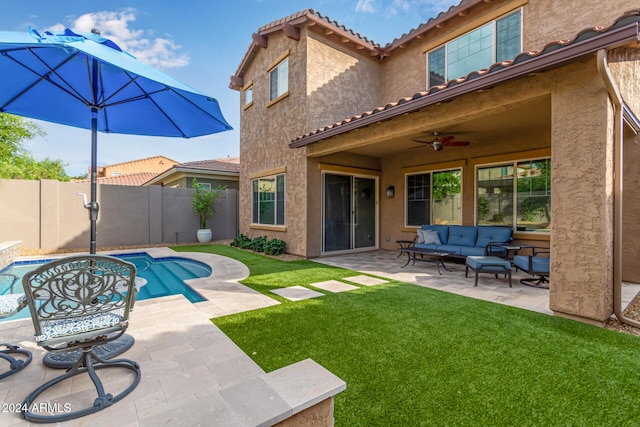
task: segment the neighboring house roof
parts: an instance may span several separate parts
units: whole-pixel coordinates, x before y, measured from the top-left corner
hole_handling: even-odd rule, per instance
[[[98,177],[103,177],[108,175],[108,171],[119,172],[123,175],[126,174],[132,174],[146,172],[159,173],[178,163],[176,161],[164,156],[154,156],[142,159],[141,159],[109,165],[101,166],[98,167],[97,172]]]
[[[140,173],[128,174],[119,176],[103,177],[97,177],[97,183],[100,184],[114,185],[137,186],[142,186],[146,182],[153,178],[158,174],[150,172],[142,172]],[[80,183],[86,183],[90,182],[89,178],[84,180],[73,180],[73,182]]]
[[[152,185],[163,181],[172,175],[179,173],[192,174],[198,173],[200,174],[221,175],[234,176],[239,177],[240,166],[238,157],[226,158],[188,162],[174,165],[169,169],[145,182],[144,185]]]
[[[601,49],[624,45],[630,42],[638,42],[639,36],[640,9],[628,12],[620,17],[609,27],[595,27],[583,30],[571,40],[560,40],[549,43],[540,50],[521,53],[514,59],[493,64],[489,68],[472,72],[464,77],[450,80],[442,85],[431,87],[430,89],[362,113],[294,138],[289,145],[292,148],[300,147],[390,118],[418,110],[427,106],[447,101],[459,96],[533,73],[556,67],[593,53]],[[474,3],[463,1],[460,5]]]

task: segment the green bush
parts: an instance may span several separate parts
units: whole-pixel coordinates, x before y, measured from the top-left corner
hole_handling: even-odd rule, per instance
[[[247,236],[243,234],[241,234],[237,236],[230,242],[230,246],[245,249],[250,247],[251,243],[251,239]]]
[[[265,254],[270,255],[279,255],[284,253],[286,248],[286,242],[283,240],[274,238],[266,242],[264,250]]]
[[[265,245],[267,241],[267,237],[265,236],[255,237],[251,242],[250,249],[257,252],[264,252],[265,250]]]

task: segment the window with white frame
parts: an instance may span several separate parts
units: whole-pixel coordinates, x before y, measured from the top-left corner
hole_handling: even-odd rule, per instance
[[[270,96],[269,100],[272,101],[279,97],[288,92],[288,58],[285,58],[269,72],[270,84]]]
[[[482,225],[504,225],[513,227],[518,232],[550,232],[551,172],[551,160],[547,158],[532,160],[525,160],[477,168],[477,195],[476,206],[477,224]]]
[[[278,174],[278,175],[263,177],[252,180],[252,223],[256,224],[273,225],[284,225],[285,217],[284,213],[285,207],[284,195],[285,191],[285,174]]]
[[[253,85],[250,85],[244,89],[244,106],[247,107],[252,104],[253,100]]]
[[[446,170],[406,174],[406,226],[420,226],[426,224],[461,224],[461,169]]]
[[[472,72],[486,68],[496,62],[514,58],[522,49],[522,39],[521,9],[488,23],[465,34],[427,53],[427,88],[440,85],[449,80],[462,77]]]

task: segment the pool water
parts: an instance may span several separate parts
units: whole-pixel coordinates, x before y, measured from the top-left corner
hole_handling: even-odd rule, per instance
[[[191,303],[201,302],[207,300],[183,282],[185,280],[207,277],[213,272],[207,264],[184,258],[177,257],[153,258],[145,253],[136,253],[131,254],[113,255],[134,264],[137,270],[137,276],[147,280],[147,284],[139,290],[136,300],[141,300],[171,295],[183,294]],[[22,261],[16,262],[3,269],[0,273],[9,273],[17,276],[21,279],[15,286],[15,293],[23,292],[21,280],[26,273],[51,260],[46,260]],[[29,317],[29,310],[25,308],[13,316],[1,320],[11,320]],[[9,288],[0,288],[0,294],[9,293]]]

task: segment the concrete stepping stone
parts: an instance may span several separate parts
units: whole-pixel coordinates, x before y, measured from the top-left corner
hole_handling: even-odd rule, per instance
[[[343,278],[345,280],[359,284],[365,286],[373,286],[381,284],[388,283],[388,281],[364,275],[355,276]]]
[[[331,280],[327,281],[315,283],[312,283],[310,286],[316,287],[327,291],[335,293],[340,292],[351,291],[349,290],[359,289],[358,287],[335,280]]]
[[[324,294],[307,288],[302,286],[293,286],[291,287],[282,288],[271,290],[271,292],[281,296],[289,300],[296,301],[323,296]]]

